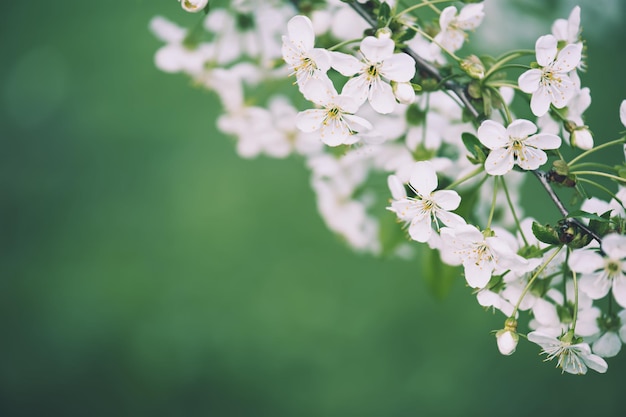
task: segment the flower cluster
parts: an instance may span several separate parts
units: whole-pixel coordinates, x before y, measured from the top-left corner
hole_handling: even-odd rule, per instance
[[[198,85],[215,92],[225,110],[216,123],[221,131],[235,138],[238,153],[247,159],[260,155],[281,158],[297,153],[311,172],[311,185],[317,196],[318,209],[327,226],[358,251],[410,257],[418,250],[411,242],[425,243],[439,254],[439,262],[458,267],[481,306],[502,312],[505,326],[494,334],[501,354],[512,355],[519,341],[518,322],[527,311],[528,340],[534,343],[566,373],[585,374],[589,368],[604,373],[608,367],[605,359],[616,355],[626,341],[626,237],[625,232],[626,166],[586,170],[599,165],[580,162],[603,147],[624,145],[626,136],[596,146],[582,115],[591,104],[590,89],[582,86],[580,73],[584,68],[580,7],[575,7],[568,18],[555,20],[551,33],[538,37],[533,51],[510,51],[498,57],[460,56],[471,32],[480,26],[486,11],[483,2],[439,8],[440,2],[421,1],[403,9],[393,1],[370,0],[348,1],[331,0],[307,3],[306,13],[296,9],[297,2],[237,0],[225,8],[215,8],[206,1],[181,0],[182,7],[189,12],[207,11],[195,29],[185,29],[160,16],[151,20],[151,30],[166,44],[157,51],[154,64],[165,72],[187,74]],[[523,215],[518,189],[528,176],[540,182],[546,202],[552,203],[562,219],[550,225]],[[583,202],[567,209],[552,185],[573,189]],[[399,239],[382,238],[390,226],[407,230]],[[613,190],[592,180],[600,175],[618,184]],[[381,198],[376,178],[387,178],[388,194]],[[610,202],[589,196],[591,190],[601,190],[611,197]],[[514,97],[526,98],[527,108],[512,106]],[[619,109],[619,118],[626,127],[626,100]],[[513,109],[534,115],[530,118],[517,118]]]

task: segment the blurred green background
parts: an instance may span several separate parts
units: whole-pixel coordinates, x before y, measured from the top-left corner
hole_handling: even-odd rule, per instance
[[[460,276],[448,298],[439,301],[429,293],[417,262],[378,259],[355,254],[326,230],[316,211],[307,173],[298,160],[242,160],[236,156],[232,141],[216,132],[214,122],[218,110],[214,95],[191,88],[185,77],[162,74],[153,65],[153,55],[160,44],[147,30],[149,19],[158,13],[187,25],[196,18],[183,13],[175,1],[69,2],[4,2],[0,7],[0,335],[0,416],[315,416],[590,415],[623,416],[626,351],[610,361],[607,375],[565,376],[538,357],[539,347],[522,342],[513,357],[500,357],[490,331],[502,326],[503,316],[483,312]],[[618,106],[626,91],[623,75],[626,31],[616,17],[626,13],[620,1],[583,11],[584,34],[588,39],[589,71],[582,78],[596,100],[587,117],[599,143],[619,132]],[[552,18],[566,17],[574,1],[511,1],[513,17],[508,29],[532,15],[535,26],[517,27],[519,46],[531,48],[537,36],[548,32]],[[543,203],[529,207],[530,213],[546,209]],[[492,23],[508,24],[496,15]]]

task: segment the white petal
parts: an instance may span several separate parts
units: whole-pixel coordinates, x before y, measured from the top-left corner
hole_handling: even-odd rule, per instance
[[[326,144],[330,146],[337,146],[342,144],[346,142],[351,134],[351,133],[346,124],[339,121],[340,120],[333,119],[324,124],[322,124],[320,130],[320,137],[322,141]]]
[[[525,145],[529,145],[541,149],[558,149],[561,145],[561,138],[555,135],[551,134],[545,134],[541,133],[530,137],[524,142]]]
[[[362,74],[358,76],[347,81],[342,90],[342,95],[352,97],[359,105],[364,103],[367,99],[369,94],[369,89],[370,85],[367,81],[366,76]]]
[[[381,114],[389,114],[395,109],[396,105],[395,95],[390,85],[382,81],[378,81],[372,85],[369,91],[369,103],[375,111]]]
[[[463,263],[465,275],[466,280],[469,286],[473,288],[483,288],[487,285],[491,278],[491,275],[493,271],[493,263],[485,261],[478,263],[472,260],[468,261],[464,261]]]
[[[287,26],[288,34],[290,41],[294,43],[299,48],[304,51],[308,51],[314,47],[314,37],[315,37],[311,21],[307,16],[297,15],[290,19]]]
[[[491,150],[505,147],[509,141],[509,137],[506,128],[501,124],[491,120],[485,120],[480,126],[477,132],[478,140],[484,145]]]
[[[503,175],[509,172],[513,168],[514,162],[514,158],[513,153],[503,148],[499,148],[491,151],[487,158],[485,162],[485,169],[488,174],[493,175]]]
[[[565,73],[570,71],[576,68],[580,62],[581,58],[582,48],[582,43],[578,43],[576,44],[569,44],[559,52],[558,56],[553,66],[552,66],[554,70],[561,73]]]
[[[621,349],[622,342],[620,338],[617,333],[609,331],[603,334],[599,339],[594,342],[592,347],[594,353],[600,356],[605,358],[609,357],[613,357],[617,355]]]
[[[400,180],[396,175],[389,175],[387,180],[388,186],[391,192],[392,196],[394,200],[400,200],[406,198],[406,191],[403,184]]]
[[[620,114],[620,120],[622,124],[625,128],[626,126],[626,100],[624,100],[621,102],[619,114]]]
[[[597,274],[585,274],[581,276],[579,280],[579,284],[580,290],[586,294],[593,299],[598,299],[602,298],[607,295],[611,287],[611,281],[603,274],[595,273]]]
[[[602,249],[607,255],[610,259],[617,260],[624,258],[626,258],[626,236],[615,233],[612,233],[605,236],[602,240]]]
[[[608,365],[605,360],[600,357],[601,356],[591,354],[584,357],[584,361],[586,365],[590,368],[600,373],[605,373],[608,369]]]
[[[367,120],[359,116],[352,115],[348,114],[344,114],[343,117],[345,120],[345,122],[352,131],[357,132],[362,132],[371,130],[373,127],[371,123]]]
[[[443,222],[445,226],[454,228],[467,223],[464,218],[454,213],[447,211],[442,210],[438,210],[436,213],[437,218]]]
[[[408,230],[410,235],[412,239],[422,243],[427,242],[430,238],[432,234],[432,229],[431,220],[430,216],[426,215],[422,215],[413,219],[410,225]]]
[[[382,62],[393,55],[395,44],[391,38],[377,38],[372,36],[368,36],[361,41],[360,49],[365,58],[372,63],[378,63]]]
[[[570,257],[568,263],[569,268],[576,272],[586,274],[590,274],[604,266],[604,261],[602,256],[595,252],[588,250],[583,249],[581,250],[575,250]]]
[[[440,190],[436,191],[432,194],[432,198],[438,206],[447,211],[453,210],[457,209],[461,201],[461,197],[456,191],[450,190]]]
[[[510,138],[520,139],[525,138],[529,136],[534,134],[537,130],[536,124],[524,119],[518,119],[513,122],[508,126],[506,130],[507,134]]]
[[[475,4],[469,4],[463,7],[459,13],[459,15],[456,20],[457,20],[457,26],[464,30],[469,30],[477,28],[481,23],[484,16],[483,7],[484,9],[484,3],[477,3]]]
[[[324,118],[326,114],[326,111],[321,109],[310,109],[298,113],[296,117],[296,127],[300,130],[304,132],[312,132],[318,130],[321,126]]]
[[[519,167],[526,170],[533,170],[538,168],[547,162],[547,155],[543,150],[527,146],[524,146],[519,152],[516,156],[516,162]]]
[[[550,90],[545,87],[541,86],[532,94],[530,106],[532,111],[534,115],[540,117],[547,113],[551,103],[552,103],[552,95]]]
[[[414,76],[416,71],[415,62],[410,56],[404,53],[395,54],[384,60],[380,68],[381,75],[390,80],[398,82],[409,82]]]
[[[539,345],[543,348],[560,345],[560,343],[557,339],[553,337],[537,331],[534,331],[527,334],[527,339],[530,341]]]
[[[426,197],[430,197],[431,193],[437,188],[438,182],[436,172],[431,162],[427,161],[419,161],[421,162],[416,162],[411,172],[410,180],[409,181],[414,190],[421,196]]]
[[[558,40],[552,35],[547,35],[539,37],[535,46],[537,62],[540,66],[544,67],[550,64],[555,58],[557,54],[557,46]]]
[[[613,291],[613,295],[618,304],[626,309],[626,279],[623,275],[618,277],[614,278],[612,287]]]
[[[363,63],[353,56],[344,53],[336,52],[331,52],[330,55],[333,68],[343,75],[348,77],[353,75],[359,72],[363,67]]]
[[[542,71],[538,69],[530,69],[519,76],[518,80],[518,84],[521,90],[526,93],[533,93],[539,88],[542,75]]]

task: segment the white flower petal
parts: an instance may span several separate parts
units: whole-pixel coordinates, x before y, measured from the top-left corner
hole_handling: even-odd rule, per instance
[[[503,148],[495,149],[490,152],[485,162],[485,169],[488,174],[493,175],[503,175],[509,172],[513,168],[514,164],[514,158],[513,153]]]
[[[624,100],[621,102],[620,109],[619,113],[620,115],[620,120],[623,126],[626,127],[626,100]]]
[[[626,309],[626,278],[623,274],[621,276],[614,278],[612,287],[613,291],[613,295],[618,304]]]
[[[523,119],[518,119],[513,122],[506,128],[506,132],[509,137],[513,139],[522,139],[534,134],[538,130],[535,124],[527,120]]]
[[[414,163],[409,182],[415,191],[421,196],[430,198],[431,193],[437,188],[438,182],[436,172],[431,162],[427,161],[422,161]]]
[[[398,53],[391,56],[383,61],[380,70],[381,75],[390,80],[398,82],[409,82],[415,75],[416,70],[415,65],[415,60],[405,53]]]
[[[460,195],[456,191],[452,190],[439,190],[432,193],[432,198],[436,205],[444,210],[448,211],[457,209],[460,204],[461,200]]]
[[[544,35],[539,38],[536,42],[535,47],[537,62],[540,66],[544,67],[549,65],[555,58],[557,54],[557,46],[558,40],[552,35]]]
[[[534,115],[540,117],[547,113],[549,109],[552,102],[553,95],[550,89],[541,85],[532,95],[531,100],[530,106],[532,111]]]
[[[605,333],[597,340],[593,344],[592,348],[594,353],[604,358],[613,357],[617,355],[621,349],[622,343],[620,338],[617,333],[609,331]]]
[[[393,55],[395,44],[391,38],[377,38],[372,36],[368,36],[363,39],[360,45],[360,50],[366,59],[372,63],[378,63],[382,62]]]
[[[541,134],[534,135],[528,138],[523,144],[531,146],[541,149],[558,149],[561,145],[561,138],[557,136],[552,134],[548,134],[540,133]]]
[[[287,25],[288,36],[291,42],[292,42],[299,48],[304,51],[308,51],[314,47],[314,38],[315,36],[312,24],[309,18],[301,15],[297,15],[290,19]]]
[[[394,94],[391,86],[383,81],[375,82],[370,88],[369,93],[369,103],[375,111],[381,114],[389,114],[395,109],[396,105],[395,95]]]
[[[612,233],[605,236],[602,240],[602,249],[610,259],[617,260],[624,258],[626,258],[626,236],[615,233]]]
[[[491,120],[485,120],[480,126],[477,132],[477,136],[481,143],[491,150],[505,147],[509,141],[509,137],[506,128],[499,123]]]
[[[312,132],[318,130],[321,126],[326,113],[326,111],[321,109],[310,109],[298,113],[296,117],[296,127],[300,130],[304,132]]]
[[[426,215],[422,215],[414,218],[411,222],[408,230],[409,234],[412,239],[422,243],[427,242],[430,238],[432,234],[432,225],[430,216]]]
[[[518,84],[521,90],[526,93],[530,94],[535,92],[539,88],[542,75],[542,71],[539,69],[530,69],[519,76],[518,80]]]
[[[516,162],[519,167],[526,170],[533,170],[538,168],[547,162],[547,155],[543,150],[527,146],[524,146],[516,156]]]
[[[340,73],[345,76],[349,77],[359,72],[363,67],[363,63],[353,56],[344,53],[336,52],[330,52],[331,62],[331,66]]]

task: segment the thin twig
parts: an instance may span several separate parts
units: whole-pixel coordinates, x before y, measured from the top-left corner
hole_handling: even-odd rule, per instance
[[[573,223],[579,228],[589,235],[600,244],[602,243],[602,238],[578,219],[570,217],[568,211],[565,207],[560,199],[554,191],[547,180],[545,172],[538,170],[532,170],[533,173],[537,178],[561,214],[565,219],[565,220]]]

